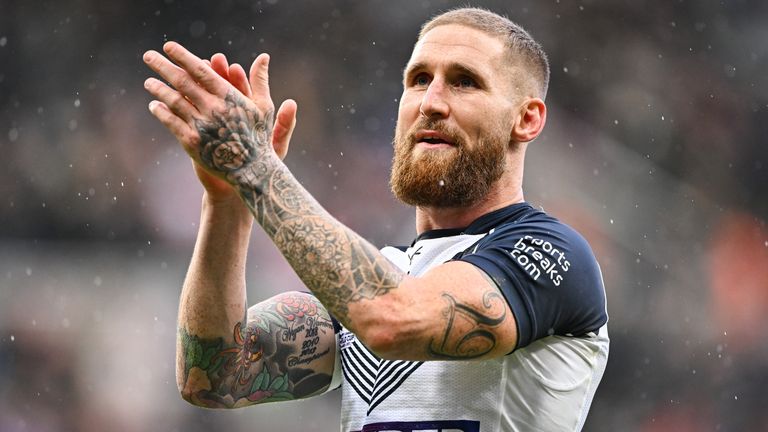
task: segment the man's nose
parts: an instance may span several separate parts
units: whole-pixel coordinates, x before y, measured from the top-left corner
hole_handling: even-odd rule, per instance
[[[434,79],[429,85],[423,96],[420,107],[420,113],[428,118],[447,118],[450,112],[450,108],[446,98],[448,96],[446,93],[448,89],[446,87],[445,82],[439,79]]]

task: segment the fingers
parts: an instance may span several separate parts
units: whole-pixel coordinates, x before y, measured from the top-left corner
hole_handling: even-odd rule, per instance
[[[288,99],[282,103],[276,114],[275,124],[273,129],[272,142],[273,147],[277,155],[283,160],[287,153],[291,137],[296,125],[297,105],[294,100]]]
[[[181,94],[155,78],[148,78],[144,84],[146,90],[173,112],[177,116],[186,122],[191,124],[191,120],[195,118],[199,111]]]
[[[210,96],[207,91],[200,87],[190,75],[183,69],[177,66],[156,51],[150,50],[145,53],[143,58],[145,62],[151,69],[159,74],[163,79],[171,84],[174,88],[192,101],[192,103],[199,107],[203,107],[207,96]],[[200,62],[206,67],[205,63]]]
[[[229,67],[228,62],[225,55],[220,53],[215,53],[211,58],[210,63],[215,72],[223,78],[229,82]]]
[[[252,99],[258,103],[262,101],[268,101],[271,105],[271,99],[269,87],[268,68],[270,58],[268,54],[262,52],[254,61],[250,69],[249,78],[252,94]]]
[[[228,70],[229,76],[229,82],[243,94],[250,99],[252,96],[251,86],[250,85],[246,74],[242,66],[236,63],[230,65]]]
[[[204,102],[210,101],[210,94],[221,96],[225,95],[230,88],[228,83],[217,74],[211,67],[178,44],[173,42],[164,44],[164,49],[168,55],[176,64],[156,51],[151,50],[146,52],[143,57],[146,64],[168,82],[177,90],[192,101],[198,107],[204,106]]]
[[[226,56],[221,53],[216,53],[211,57],[210,64],[211,66],[217,74],[226,80],[247,97],[250,98],[251,94],[250,85],[246,74],[242,67],[236,63],[229,65]]]
[[[167,56],[186,71],[194,80],[211,93],[217,95],[224,95],[228,91],[228,87],[223,79],[219,76],[199,58],[179,44],[171,41],[164,44],[163,49]]]
[[[196,147],[198,142],[199,136],[195,130],[186,122],[173,113],[169,107],[162,102],[155,100],[149,103],[149,110],[165,127],[169,129],[190,155],[195,154]]]

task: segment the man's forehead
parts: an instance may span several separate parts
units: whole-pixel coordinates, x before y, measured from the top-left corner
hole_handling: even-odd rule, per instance
[[[427,57],[436,57],[440,60],[453,61],[462,59],[467,60],[475,60],[479,62],[492,61],[502,55],[505,47],[499,39],[481,31],[467,26],[455,24],[448,24],[435,27],[424,35],[415,46],[408,64],[415,63],[424,63]]]

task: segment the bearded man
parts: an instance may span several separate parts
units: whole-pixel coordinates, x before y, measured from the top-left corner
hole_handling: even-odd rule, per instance
[[[177,351],[177,381],[183,398],[199,406],[227,408],[304,398],[342,387],[342,431],[572,431],[581,429],[608,358],[606,299],[599,267],[587,242],[571,228],[525,202],[522,189],[524,152],[545,126],[549,66],[544,52],[526,31],[507,19],[483,9],[463,8],[438,15],[423,26],[405,71],[395,136],[391,187],[397,198],[415,207],[417,236],[410,247],[377,249],[331,216],[301,186],[282,162],[295,122],[296,102],[286,100],[275,115],[267,80],[268,55],[261,54],[248,73],[219,53],[206,62],[172,41],[163,46],[167,58],[154,50],[146,53],[143,60],[172,86],[150,77],[144,85],[155,98],[148,108],[176,137],[192,159],[205,190],[199,235],[181,297]],[[247,308],[244,271],[250,230],[255,218],[312,293],[286,292]]]

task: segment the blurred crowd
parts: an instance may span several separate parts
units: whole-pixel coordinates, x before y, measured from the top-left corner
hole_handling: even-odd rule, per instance
[[[413,212],[392,199],[387,183],[401,75],[422,21],[459,3],[439,0],[289,2],[284,0],[181,1],[1,0],[0,11],[0,431],[76,431],[337,430],[339,395],[230,412],[208,411],[190,407],[178,397],[174,380],[175,318],[178,295],[196,233],[201,193],[186,155],[149,113],[142,81],[151,74],[141,61],[142,53],[175,39],[203,57],[220,51],[247,66],[261,52],[270,52],[272,94],[277,104],[290,97],[299,104],[298,126],[285,163],[330,212],[377,245],[409,244],[414,235]],[[547,129],[528,151],[525,198],[580,230],[592,244],[602,268],[608,293],[612,346],[607,370],[585,427],[586,431],[768,431],[763,389],[768,385],[768,343],[761,333],[768,323],[768,168],[768,44],[768,2],[679,0],[667,2],[529,0],[516,2],[483,0],[470,3],[503,13],[529,30],[549,54],[552,68]],[[301,288],[299,281],[263,234],[256,230],[249,257],[249,295],[252,302],[284,290]]]

